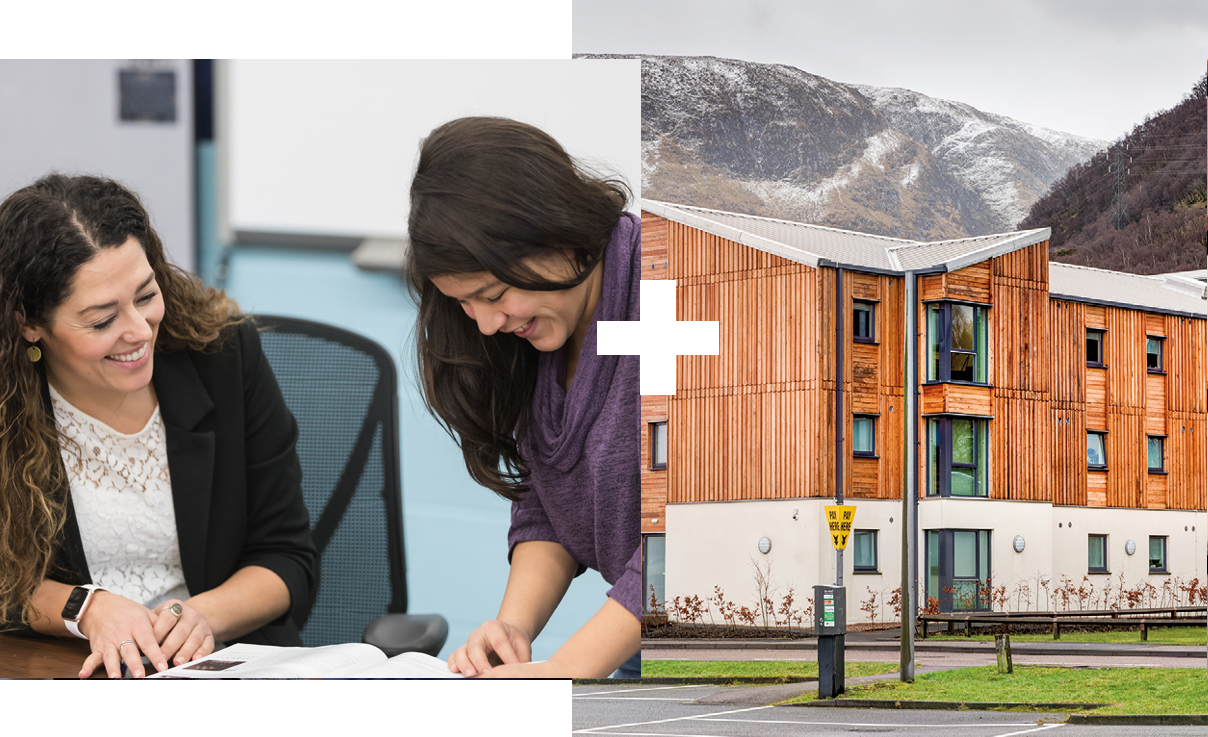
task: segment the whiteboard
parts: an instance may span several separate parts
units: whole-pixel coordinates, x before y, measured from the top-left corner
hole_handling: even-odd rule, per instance
[[[404,238],[406,231],[409,186],[422,138],[441,123],[463,116],[488,115],[514,118],[546,130],[573,155],[624,178],[640,198],[640,61],[624,60],[440,61],[225,61],[218,77],[219,135],[224,227],[230,235],[257,233],[364,238]]]

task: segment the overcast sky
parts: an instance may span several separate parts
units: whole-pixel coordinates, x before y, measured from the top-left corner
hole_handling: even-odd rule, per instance
[[[572,52],[726,57],[762,63],[781,63],[840,82],[902,87],[1057,130],[1108,140],[1119,138],[1149,114],[1175,106],[1204,72],[1208,53],[1208,10],[1202,0],[1018,0],[1008,3],[976,3],[965,0],[729,0],[574,0]]]

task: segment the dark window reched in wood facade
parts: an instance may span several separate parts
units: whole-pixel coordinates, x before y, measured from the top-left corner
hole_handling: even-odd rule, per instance
[[[1150,373],[1164,373],[1163,356],[1164,337],[1147,336],[1147,371]]]
[[[1087,459],[1088,469],[1095,470],[1107,470],[1106,442],[1106,433],[1092,431],[1088,431],[1087,436]]]
[[[875,316],[875,303],[861,300],[853,300],[853,340],[857,342],[876,343]]]
[[[1086,356],[1087,366],[1092,367],[1101,368],[1105,366],[1104,361],[1104,349],[1105,331],[1097,329],[1087,329],[1086,342]]]
[[[667,426],[667,421],[650,422],[650,470],[661,470],[667,468],[667,453],[668,449]]]

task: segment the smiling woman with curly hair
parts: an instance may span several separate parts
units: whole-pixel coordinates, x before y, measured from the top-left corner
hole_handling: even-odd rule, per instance
[[[269,644],[302,644],[290,614],[310,600],[315,561],[295,450],[296,428],[260,348],[257,332],[231,300],[168,263],[145,208],[133,193],[110,179],[52,174],[10,195],[0,206],[0,517],[0,626],[89,639],[92,651],[79,672],[85,678],[99,665],[116,678],[123,660],[137,677],[144,675],[143,654],[158,671],[209,653],[218,642],[240,639]]]

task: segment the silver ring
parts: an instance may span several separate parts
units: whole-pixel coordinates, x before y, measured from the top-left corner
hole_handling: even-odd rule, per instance
[[[119,653],[122,648],[128,644],[132,645],[136,643],[131,639],[128,639],[123,641],[119,645]]]
[[[175,603],[171,605],[164,607],[164,610],[170,611],[174,616],[179,617],[183,614],[183,606],[179,603]]]

